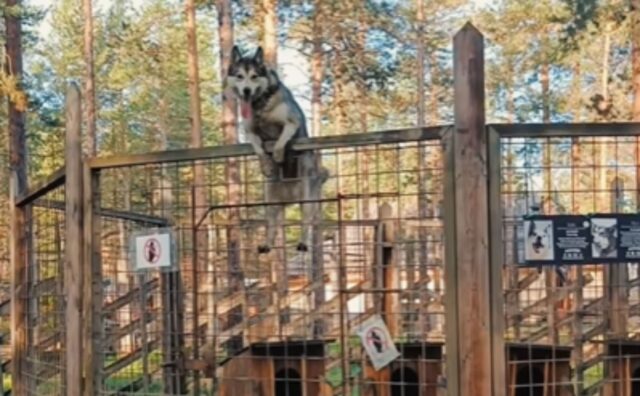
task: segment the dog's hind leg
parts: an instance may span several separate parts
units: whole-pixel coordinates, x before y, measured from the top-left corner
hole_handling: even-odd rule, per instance
[[[267,225],[266,232],[266,239],[264,244],[258,246],[258,254],[269,253],[275,244],[278,233],[281,230],[284,216],[284,205],[280,204],[274,204],[274,202],[280,201],[278,191],[279,185],[272,180],[268,182],[265,193],[267,204],[265,211]]]
[[[266,209],[266,221],[267,219],[266,237],[265,242],[261,245],[258,246],[258,253],[260,254],[269,253],[274,246],[276,242],[276,237],[282,226],[282,221],[284,214],[284,209],[283,205],[269,205]]]

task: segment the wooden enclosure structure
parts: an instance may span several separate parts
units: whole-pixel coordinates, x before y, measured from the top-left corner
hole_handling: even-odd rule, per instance
[[[640,273],[636,264],[588,265],[577,268],[524,268],[517,263],[517,222],[536,207],[543,213],[635,212],[640,206],[640,124],[485,124],[484,112],[483,40],[479,32],[467,24],[454,39],[455,124],[296,140],[293,151],[316,150],[331,176],[318,203],[321,213],[312,226],[322,246],[305,255],[294,248],[301,228],[300,202],[290,202],[278,244],[268,255],[258,255],[256,247],[265,233],[265,207],[275,203],[263,201],[264,182],[249,144],[90,159],[79,163],[77,111],[80,97],[72,86],[69,93],[67,166],[18,197],[13,208],[13,320],[12,376],[15,395],[201,394],[215,390],[224,394],[276,394],[283,386],[320,395],[393,394],[401,387],[423,395],[511,396],[520,367],[537,367],[528,384],[549,394],[595,395],[630,377],[633,352],[612,350],[604,341],[632,343],[638,332]],[[178,239],[177,271],[137,273],[130,266],[130,238],[136,231],[170,226]],[[382,316],[402,356],[380,371],[373,371],[356,333],[361,323],[374,315]],[[205,189],[206,208],[196,206],[194,197],[197,189]],[[237,167],[239,182],[225,178],[228,166]],[[194,184],[196,167],[207,175],[204,184]],[[617,353],[626,366],[624,370],[608,357]]]
[[[606,353],[605,358],[605,365],[610,381],[604,385],[603,396],[612,396],[616,395],[629,396],[633,396],[640,395],[640,341],[630,340],[620,340],[610,339],[606,342],[605,349]]]
[[[573,392],[571,381],[571,348],[546,345],[532,345],[511,343],[506,345],[507,351],[507,370],[508,396],[526,395],[535,396],[539,395],[572,396]]]

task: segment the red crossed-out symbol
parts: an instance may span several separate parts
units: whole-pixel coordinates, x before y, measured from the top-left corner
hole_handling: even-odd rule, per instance
[[[367,331],[366,338],[367,343],[373,345],[377,353],[382,353],[386,349],[387,345],[387,341],[384,332],[378,327],[372,327]]]
[[[154,238],[149,238],[146,242],[144,246],[144,257],[146,261],[153,264],[157,262],[161,255],[161,249],[160,244],[158,240]]]

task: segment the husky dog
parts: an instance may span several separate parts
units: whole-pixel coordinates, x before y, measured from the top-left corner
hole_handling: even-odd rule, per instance
[[[308,137],[305,116],[290,90],[281,82],[277,73],[265,64],[262,47],[258,48],[252,57],[242,56],[237,46],[233,47],[230,66],[228,70],[225,83],[229,85],[240,102],[241,115],[243,128],[260,161],[261,169],[266,179],[267,221],[267,241],[258,248],[259,253],[268,253],[275,242],[276,230],[280,226],[285,204],[292,204],[298,201],[308,202],[303,205],[303,233],[297,250],[306,251],[310,245],[310,225],[319,215],[319,205],[317,201],[321,198],[321,189],[328,176],[328,171],[319,165],[319,159],[316,153],[309,151],[294,153],[289,144],[294,139]],[[266,142],[274,143],[272,154],[267,153]]]
[[[532,220],[528,221],[527,238],[527,258],[535,260],[548,260],[552,258],[552,241],[553,239],[551,226],[551,222],[545,221]]]
[[[594,258],[615,258],[617,255],[617,231],[615,222],[608,219],[593,219],[591,231],[592,235],[592,254]]]

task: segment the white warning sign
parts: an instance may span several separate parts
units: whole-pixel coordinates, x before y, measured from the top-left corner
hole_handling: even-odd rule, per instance
[[[400,355],[392,339],[387,327],[382,318],[378,315],[374,315],[360,325],[357,332],[375,370],[379,370],[386,366],[400,356]]]
[[[167,269],[173,267],[174,248],[172,234],[170,229],[158,229],[132,235],[132,245],[134,249],[133,260],[134,270],[141,271],[156,269]]]

